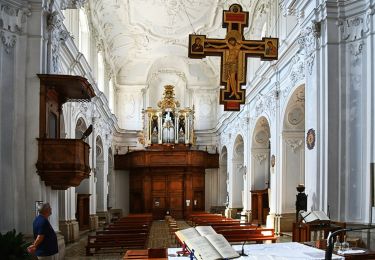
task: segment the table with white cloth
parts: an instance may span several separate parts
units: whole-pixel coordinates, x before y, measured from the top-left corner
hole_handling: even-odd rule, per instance
[[[288,243],[280,243],[264,244],[260,244],[244,245],[244,252],[249,256],[242,256],[236,259],[264,260],[275,260],[273,259],[282,260],[325,260],[325,251],[295,242]],[[168,260],[185,260],[190,258],[187,256],[177,256],[176,252],[182,250],[179,248],[168,248]],[[232,246],[237,252],[241,252],[243,246],[239,245],[234,245]],[[344,260],[344,257],[338,256],[333,254],[331,258],[337,260],[339,259]]]

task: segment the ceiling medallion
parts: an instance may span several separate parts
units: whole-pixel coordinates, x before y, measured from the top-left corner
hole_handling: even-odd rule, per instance
[[[310,151],[311,150],[315,147],[315,143],[316,139],[315,130],[311,128],[312,129],[309,129],[306,136],[306,141],[307,147]]]

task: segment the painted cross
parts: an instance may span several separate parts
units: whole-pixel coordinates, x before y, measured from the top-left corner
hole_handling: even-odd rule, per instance
[[[259,57],[263,60],[274,60],[278,59],[278,38],[262,38],[262,40],[244,40],[243,33],[244,28],[248,26],[248,12],[243,12],[242,7],[238,4],[232,4],[228,10],[223,11],[223,26],[227,31],[225,39],[216,39],[208,38],[204,35],[199,35],[193,34],[189,35],[189,58],[203,58],[207,56],[221,56],[221,84],[227,87],[220,89],[220,104],[224,104],[224,111],[240,111],[240,104],[245,104],[245,90],[240,87],[246,84],[246,60],[248,56]]]

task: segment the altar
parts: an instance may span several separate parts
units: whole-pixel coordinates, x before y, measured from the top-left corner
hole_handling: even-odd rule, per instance
[[[263,260],[325,260],[325,251],[295,242],[290,242],[288,243],[257,244],[247,245],[244,246],[244,252],[249,256],[242,256],[236,259]],[[180,248],[168,248],[168,260],[186,260],[190,257],[182,257],[177,256],[176,252],[180,250]],[[240,245],[233,245],[233,247],[237,252],[241,252],[242,246]],[[336,260],[340,259],[344,260],[346,258],[336,255],[332,255],[332,259]]]

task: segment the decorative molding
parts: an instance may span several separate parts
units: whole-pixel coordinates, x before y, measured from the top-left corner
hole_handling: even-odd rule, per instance
[[[363,37],[363,35],[370,33],[370,28],[371,18],[375,13],[375,7],[373,6],[364,13],[360,14],[356,16],[345,19],[340,19],[337,23],[340,29],[341,35],[341,40],[348,42],[356,41],[356,40],[364,38]]]
[[[288,94],[291,88],[299,81],[305,79],[305,65],[304,58],[300,51],[292,58],[292,67],[290,75],[290,80],[291,80],[293,84],[289,84],[287,89],[284,90],[284,97]]]
[[[289,139],[285,139],[285,143],[291,147],[294,153],[298,150],[297,149],[301,147],[304,142],[304,140],[302,139],[293,139],[287,138]]]
[[[14,34],[7,31],[1,30],[0,34],[1,36],[1,42],[3,43],[6,53],[8,53],[9,54],[14,47],[16,43],[16,39],[17,39],[15,35]]]
[[[305,56],[304,60],[306,65],[305,66],[310,75],[312,75],[312,69],[314,64],[315,56],[315,51],[320,48],[319,41],[321,34],[321,26],[320,22],[317,22],[313,21],[311,25],[302,30],[298,39],[298,42],[300,46],[300,50]]]
[[[258,153],[260,154],[253,154],[253,158],[257,161],[258,161],[259,164],[263,164],[262,163],[265,159],[266,161],[267,155],[263,153]]]
[[[23,25],[26,21],[26,17],[30,16],[31,12],[29,8],[18,8],[12,7],[6,4],[1,4],[0,7],[0,17],[1,25],[2,29],[11,32],[15,33],[20,34],[23,32]]]
[[[255,109],[256,113],[256,117],[259,117],[262,113],[267,112],[270,116],[274,116],[276,113],[276,107],[277,101],[279,97],[279,91],[273,91],[264,95],[260,93],[258,95],[258,100],[256,103]]]
[[[287,117],[288,123],[293,126],[296,126],[300,124],[304,119],[304,112],[301,107],[295,107],[288,112]]]
[[[60,8],[61,10],[70,9],[78,9],[84,7],[87,1],[88,0],[60,0]]]
[[[49,69],[56,73],[58,73],[58,68],[60,56],[60,48],[61,44],[66,42],[65,41],[70,37],[71,37],[70,33],[66,30],[63,24],[62,19],[60,16],[59,12],[55,11],[51,13],[50,13],[47,19],[47,27],[49,31],[49,39],[51,47],[51,51],[50,56],[52,60],[52,65]]]
[[[364,41],[360,40],[362,41],[357,41],[350,44],[349,46],[350,54],[356,58],[357,58],[362,54],[364,43],[365,45]]]

